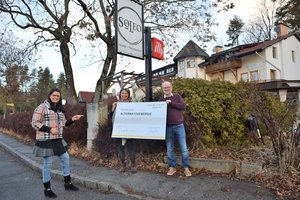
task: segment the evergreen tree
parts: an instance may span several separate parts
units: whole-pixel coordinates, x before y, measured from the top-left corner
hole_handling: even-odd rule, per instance
[[[284,3],[281,7],[277,8],[276,13],[277,22],[281,22],[285,24],[290,28],[294,30],[299,30],[300,26],[300,1],[298,0],[288,0],[284,2]]]
[[[240,17],[235,15],[233,18],[233,19],[230,20],[228,28],[226,32],[229,37],[228,44],[224,46],[230,47],[231,46],[238,46],[239,44],[239,37],[242,32],[242,29],[244,25],[244,23]]]
[[[35,98],[36,104],[38,104],[44,101],[48,96],[48,94],[51,89],[56,87],[55,81],[48,67],[47,67],[43,70],[41,67],[37,72],[37,82],[36,84],[32,86],[30,96],[34,98]]]
[[[59,88],[61,90],[61,94],[64,100],[65,98],[66,100],[67,94],[68,96],[67,92],[68,92],[66,85],[67,84],[66,81],[65,75],[64,73],[60,73],[58,77],[56,82],[57,88]]]

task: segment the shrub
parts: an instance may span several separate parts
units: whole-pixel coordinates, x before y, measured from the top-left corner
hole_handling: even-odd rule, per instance
[[[85,117],[76,122],[72,125],[69,127],[64,129],[64,139],[69,143],[76,141],[83,144],[86,144],[87,136],[86,110],[86,108],[84,104],[79,104],[75,105],[65,105],[64,107],[66,111],[65,115],[67,119],[71,118],[73,115],[78,114],[84,115]],[[5,119],[1,115],[0,120],[0,127],[14,132],[25,137],[26,135],[34,141],[35,141],[35,130],[32,128],[31,123],[33,112],[21,112],[19,113],[15,113],[7,115]]]

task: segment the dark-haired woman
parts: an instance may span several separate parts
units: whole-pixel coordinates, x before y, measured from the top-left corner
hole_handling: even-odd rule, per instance
[[[35,109],[32,119],[32,126],[36,131],[36,139],[37,141],[34,148],[34,154],[38,157],[43,157],[43,166],[42,173],[44,188],[44,192],[45,196],[52,198],[56,198],[56,194],[52,191],[50,183],[51,177],[50,175],[52,162],[52,156],[56,155],[60,158],[62,166],[62,174],[64,177],[64,186],[66,190],[75,191],[79,189],[71,183],[70,171],[69,162],[69,155],[66,149],[67,144],[63,138],[63,126],[67,127],[82,117],[82,115],[74,115],[71,119],[65,120],[64,110],[62,104],[62,100],[61,93],[59,89],[52,89],[48,95],[48,99],[46,100]]]
[[[126,171],[125,154],[125,146],[126,144],[129,153],[129,157],[131,162],[131,166],[130,170],[132,173],[136,173],[137,169],[136,168],[135,156],[136,152],[136,146],[135,142],[137,142],[133,139],[129,139],[121,138],[120,139],[116,139],[116,143],[118,144],[119,150],[119,157],[121,164],[120,172],[123,173]],[[119,94],[119,98],[118,102],[114,102],[112,105],[112,111],[114,112],[116,108],[118,103],[126,102],[130,102],[130,91],[127,89],[121,89],[120,93]]]

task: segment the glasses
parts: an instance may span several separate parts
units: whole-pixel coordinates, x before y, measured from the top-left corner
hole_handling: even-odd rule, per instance
[[[51,96],[60,98],[60,95],[51,95]]]

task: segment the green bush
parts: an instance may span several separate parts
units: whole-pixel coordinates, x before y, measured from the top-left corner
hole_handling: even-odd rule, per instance
[[[215,81],[207,81],[199,79],[176,79],[173,84],[174,92],[177,92],[182,95],[187,105],[187,111],[189,115],[195,119],[199,127],[201,127],[201,142],[195,141],[197,144],[201,144],[205,146],[211,146],[217,144],[223,145],[226,144],[242,144],[246,142],[247,130],[245,126],[246,116],[243,110],[243,104],[240,98],[239,85],[223,81],[213,80]]]

